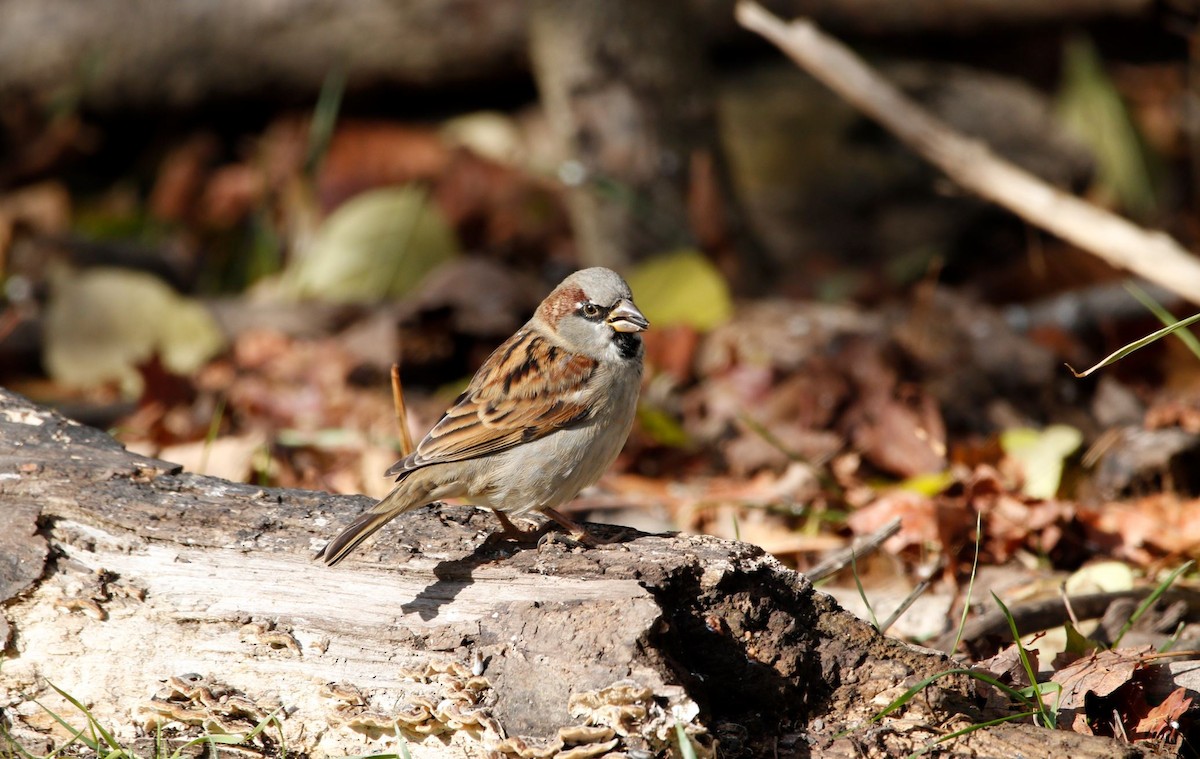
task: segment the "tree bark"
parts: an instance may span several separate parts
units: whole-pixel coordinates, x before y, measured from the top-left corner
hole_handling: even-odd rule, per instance
[[[527,6],[523,0],[361,0],[349,4],[335,0],[275,0],[251,4],[237,0],[100,0],[80,3],[73,0],[6,0],[0,6],[0,97],[19,92],[71,96],[94,108],[193,106],[205,101],[268,94],[275,97],[312,97],[330,70],[344,65],[353,88],[374,84],[432,86],[466,82],[486,82],[524,72],[526,65]],[[979,29],[1113,17],[1143,16],[1154,9],[1154,0],[1010,0],[1004,3],[993,0],[778,0],[769,6],[783,16],[807,15],[836,31],[883,35],[937,30],[967,32]],[[694,33],[710,42],[728,40],[735,32],[731,0],[691,0],[700,23]]]
[[[747,231],[718,140],[713,89],[698,18],[684,2],[646,3],[641,0],[535,0],[530,7],[530,52],[541,98],[561,152],[560,176],[569,184],[568,204],[583,263],[618,269],[653,255],[677,249],[698,247],[716,256],[740,291],[754,291],[767,281],[766,257]]]
[[[397,751],[401,735],[413,756],[551,756],[565,741],[583,757],[614,751],[668,751],[678,722],[694,735],[703,756],[717,738],[726,756],[899,756],[926,744],[939,732],[980,719],[972,686],[959,676],[941,680],[902,710],[903,717],[868,726],[870,716],[911,682],[952,667],[948,659],[884,638],[755,547],[698,536],[655,536],[595,525],[599,547],[519,546],[497,540],[492,516],[463,507],[431,506],[400,519],[363,553],[332,570],[310,559],[328,536],[369,502],[364,498],[261,488],[181,472],[175,465],[130,454],[110,438],[0,390],[0,577],[5,646],[0,678],[0,739],[43,750],[63,739],[40,703],[82,728],[85,719],[47,685],[52,683],[73,696],[125,746],[149,746],[159,728],[171,743],[204,731],[242,733],[269,716],[276,721],[248,744],[276,756],[284,742],[289,756]],[[946,755],[1143,756],[1141,748],[1011,724],[975,732],[944,747]]]

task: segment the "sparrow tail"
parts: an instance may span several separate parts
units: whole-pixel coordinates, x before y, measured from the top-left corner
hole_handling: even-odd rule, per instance
[[[409,510],[424,501],[414,501],[406,488],[397,487],[376,505],[356,518],[350,525],[334,538],[315,557],[322,560],[329,566],[333,566],[339,563],[369,537],[398,515]]]

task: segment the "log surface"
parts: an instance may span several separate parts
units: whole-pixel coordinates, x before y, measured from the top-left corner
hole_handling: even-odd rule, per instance
[[[617,527],[593,526],[601,546],[584,549],[550,543],[537,547],[498,540],[492,516],[466,507],[431,506],[398,519],[364,550],[333,570],[310,558],[339,526],[371,503],[365,498],[254,487],[178,471],[176,465],[131,454],[112,439],[0,389],[0,598],[6,644],[0,674],[0,725],[25,747],[55,744],[54,723],[33,697],[80,726],[84,719],[50,689],[47,680],[72,695],[129,746],[152,740],[156,723],[170,739],[220,730],[239,732],[269,713],[280,721],[252,743],[265,753],[277,752],[281,735],[293,757],[394,752],[402,736],[414,756],[553,755],[563,740],[605,750],[667,752],[678,720],[707,748],[719,739],[723,756],[902,756],[947,730],[979,719],[982,700],[962,678],[945,678],[892,721],[862,726],[882,705],[918,679],[953,667],[947,658],[881,636],[756,547],[701,536],[649,535]],[[975,732],[944,749],[949,755],[1143,756],[1141,749],[1019,724]],[[591,737],[559,733],[587,721],[596,728]]]

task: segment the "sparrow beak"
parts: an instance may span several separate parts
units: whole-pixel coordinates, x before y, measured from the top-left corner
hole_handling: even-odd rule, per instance
[[[640,332],[646,330],[650,325],[642,313],[627,299],[621,299],[614,305],[607,318],[607,322],[611,328],[618,332]]]

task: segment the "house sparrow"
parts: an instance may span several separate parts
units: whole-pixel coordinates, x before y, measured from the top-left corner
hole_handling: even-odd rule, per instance
[[[491,354],[462,394],[412,453],[387,470],[398,482],[392,491],[327,544],[319,555],[329,565],[337,564],[382,526],[400,514],[440,499],[455,498],[493,509],[507,532],[516,530],[507,515],[540,511],[580,538],[585,532],[554,508],[573,499],[584,488],[596,482],[618,455],[632,427],[643,368],[643,345],[639,334],[650,325],[633,303],[630,288],[618,274],[605,268],[588,268],[572,274],[550,293],[526,324]]]

